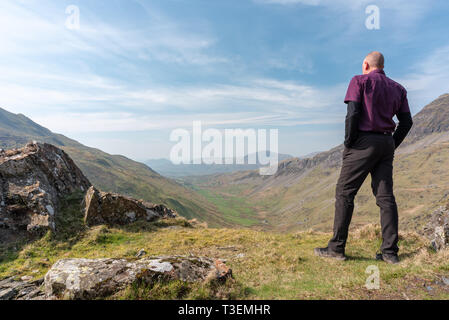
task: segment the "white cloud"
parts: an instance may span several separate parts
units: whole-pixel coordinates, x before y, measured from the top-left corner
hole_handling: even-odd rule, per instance
[[[391,22],[402,25],[409,25],[415,23],[417,19],[422,18],[432,7],[434,0],[427,1],[415,0],[375,0],[377,1],[369,0],[253,0],[255,3],[273,5],[284,5],[288,6],[297,5],[319,6],[337,10],[341,13],[345,12],[348,14],[357,15],[361,19],[365,17],[365,8],[369,5],[377,5],[381,11],[381,16],[387,11],[392,12],[394,16]],[[351,23],[351,21],[345,21],[345,23]]]
[[[270,79],[257,79],[249,81],[249,85],[233,86],[228,85],[203,87],[180,87],[174,88],[162,87],[139,91],[128,90],[124,87],[112,90],[97,90],[94,97],[88,94],[80,95],[76,92],[63,92],[12,86],[0,88],[0,101],[3,105],[8,92],[20,99],[8,101],[13,105],[30,104],[30,108],[19,108],[21,112],[30,116],[35,120],[54,131],[67,134],[85,132],[138,131],[165,129],[190,126],[193,121],[201,120],[205,125],[216,126],[287,126],[306,124],[334,123],[340,121],[344,111],[341,107],[344,84],[327,88],[317,88],[292,82],[286,82]],[[110,106],[105,112],[91,111],[87,107],[81,112],[69,112],[67,108],[61,109],[57,105],[95,105],[96,101],[103,105],[120,104],[123,108],[114,109]],[[51,112],[43,112],[35,107],[44,104],[50,107]],[[171,108],[176,108],[177,112],[172,112]],[[321,117],[324,111],[327,117]],[[135,110],[124,112],[119,110]],[[99,81],[101,85],[105,82]]]
[[[254,2],[259,3],[271,4],[288,5],[298,4],[311,5],[318,5],[323,1],[321,0],[254,0]]]
[[[202,120],[205,126],[250,127],[270,126],[274,127],[343,123],[345,109],[342,102],[347,83],[317,87],[300,81],[282,81],[271,78],[259,78],[250,74],[229,84],[218,81],[200,85],[188,84],[165,85],[154,81],[134,81],[147,71],[138,69],[147,62],[179,66],[209,67],[216,72],[220,72],[218,64],[233,64],[227,57],[212,53],[219,40],[206,29],[196,32],[184,28],[181,21],[175,21],[150,7],[147,1],[140,2],[149,18],[147,28],[131,29],[104,23],[86,8],[81,7],[81,31],[69,31],[65,27],[64,7],[54,2],[36,7],[41,1],[15,1],[1,0],[0,11],[5,13],[0,20],[0,29],[9,31],[0,33],[0,105],[13,112],[21,112],[54,131],[73,136],[84,133],[151,131],[182,127],[189,128],[194,120]],[[439,92],[449,81],[449,47],[443,47],[418,64],[402,81],[408,88],[413,101],[429,101],[444,92]],[[304,73],[310,72],[314,66],[301,52],[301,47],[280,47],[264,61],[270,68],[294,70]],[[258,3],[285,5],[301,4],[326,7],[350,14],[357,14],[364,20],[363,6],[373,1],[311,0],[259,0]],[[376,1],[384,9],[396,11],[395,18],[408,25],[424,14],[422,1]],[[124,66],[137,72],[124,72],[120,76],[97,72],[101,63],[119,69]],[[100,147],[107,139],[93,138],[89,141],[96,141]],[[138,150],[137,141],[128,145]],[[49,10],[46,14],[40,11],[41,6]],[[351,20],[339,17],[344,24]],[[337,35],[342,38],[349,37],[346,33]]]
[[[64,23],[66,17],[62,8],[53,2],[49,2],[38,5],[33,2],[22,2],[3,0],[0,4],[0,11],[5,12],[0,20],[0,30],[10,30],[10,32],[0,32],[0,42],[2,46],[0,57],[7,57],[13,54],[23,56],[27,53],[35,55],[42,54],[64,54],[87,53],[110,58],[116,55],[131,56],[138,58],[172,63],[202,65],[214,63],[228,63],[227,58],[207,54],[206,51],[214,45],[217,40],[209,35],[184,31],[182,27],[162,16],[157,17],[153,14],[145,29],[127,29],[120,26],[102,23],[98,16],[94,19],[82,19],[80,31],[67,30]],[[81,10],[81,18],[88,9],[85,5]],[[43,9],[48,10],[45,15]]]
[[[409,100],[412,101],[411,108],[416,112],[442,94],[449,93],[449,46],[443,46],[430,53],[426,58],[412,66],[409,73],[399,79],[400,83],[404,84],[409,94]]]

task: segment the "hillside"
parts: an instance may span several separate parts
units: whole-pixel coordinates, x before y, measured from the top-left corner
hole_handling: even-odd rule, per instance
[[[118,193],[156,203],[161,203],[176,210],[182,215],[188,218],[200,218],[207,221],[211,225],[229,225],[220,217],[214,205],[202,196],[193,191],[182,186],[173,180],[165,178],[145,165],[119,155],[111,155],[99,150],[85,146],[60,134],[56,134],[34,122],[22,114],[17,115],[0,108],[0,148],[4,149],[21,147],[33,140],[52,144],[60,147],[65,150],[87,177],[95,186],[105,191]]]
[[[90,183],[65,152],[49,144],[30,143],[25,148],[0,152],[2,185],[0,199],[0,300],[119,299],[143,300],[148,299],[405,299],[445,299],[449,298],[448,256],[446,232],[449,215],[449,201],[431,215],[424,234],[406,231],[400,233],[399,242],[401,263],[392,266],[374,258],[380,244],[381,232],[379,225],[368,224],[351,233],[346,252],[348,260],[344,262],[319,258],[313,254],[314,247],[324,246],[332,234],[314,231],[290,232],[270,232],[244,228],[208,228],[194,220],[177,217],[170,209],[145,203],[119,195],[100,192],[92,187],[86,192]],[[378,267],[379,283],[369,281]],[[26,233],[21,236],[1,238],[6,234]],[[366,283],[377,286],[375,290],[369,287]]]
[[[2,151],[4,168],[0,174],[9,187],[2,188],[8,217],[2,221],[0,232],[16,232],[9,220],[10,214],[25,213],[23,207],[35,204],[32,187],[37,186],[48,190],[52,187],[69,186],[68,181],[79,182],[71,189],[59,188],[57,211],[47,210],[56,223],[43,234],[0,241],[0,299],[132,299],[330,299],[449,299],[448,256],[446,233],[449,204],[447,158],[449,141],[445,140],[443,131],[424,135],[418,141],[403,148],[398,156],[397,168],[398,198],[409,206],[435,201],[429,205],[420,204],[405,215],[401,222],[416,223],[422,232],[424,223],[430,222],[425,235],[401,229],[399,241],[401,263],[392,266],[374,258],[382,239],[380,226],[368,223],[375,217],[368,211],[375,206],[364,199],[359,199],[357,211],[359,226],[349,235],[346,262],[318,258],[313,253],[313,248],[325,245],[332,234],[315,230],[289,231],[298,228],[297,217],[288,211],[299,193],[304,195],[299,209],[311,208],[299,227],[326,227],[330,218],[313,212],[329,206],[335,177],[338,172],[339,147],[317,155],[311,159],[291,159],[284,162],[275,177],[261,177],[251,172],[216,176],[207,190],[192,185],[221,210],[228,210],[222,218],[230,224],[251,225],[264,217],[266,227],[290,232],[273,232],[242,228],[208,228],[196,221],[170,215],[153,220],[146,219],[149,208],[142,208],[143,218],[135,220],[137,212],[123,207],[124,202],[137,202],[117,195],[100,194],[102,199],[92,203],[95,189],[83,192],[89,183],[77,168],[63,165],[71,162],[62,151],[51,146],[32,143],[22,150]],[[142,167],[130,168],[129,159],[105,154],[97,150],[88,148],[62,136],[49,134],[48,139],[58,139],[66,151],[79,155],[80,163],[93,170],[95,165],[111,165],[111,171],[134,177]],[[152,189],[160,178],[180,189],[186,189],[148,169]],[[112,221],[100,220],[91,224],[86,217],[115,217],[119,214],[129,219]],[[369,279],[378,267],[379,283],[375,291],[366,284],[377,285]],[[445,204],[430,217],[421,214],[433,212],[431,208],[440,204]],[[29,134],[48,133],[35,126]],[[269,212],[271,202],[278,207]],[[39,196],[44,197],[47,192],[38,191]],[[74,285],[72,279],[84,279]],[[219,268],[226,275],[220,279]],[[223,198],[214,197],[220,191]],[[195,281],[186,281],[195,275]],[[244,206],[254,206],[252,211]]]
[[[245,209],[257,213],[256,218],[265,222],[266,229],[287,230],[305,230],[313,227],[323,230],[330,230],[333,219],[335,187],[341,164],[342,145],[307,159],[289,159],[282,162],[276,175],[262,177],[255,171],[242,172],[211,176],[206,179],[198,177],[189,179],[187,183],[213,201],[220,198],[223,203],[222,207],[226,207],[226,201],[231,201],[234,195],[245,199]],[[409,136],[397,151],[395,163],[395,192],[400,210],[400,223],[402,228],[415,228],[421,226],[428,210],[449,196],[449,94],[440,97],[422,109],[414,118],[414,126]],[[371,192],[369,177],[356,198],[356,208],[353,221],[354,226],[377,222],[379,218],[378,210]]]
[[[404,145],[411,144],[427,136],[440,133],[449,132],[449,94],[444,94],[423,108],[418,114],[414,116],[414,125],[404,144]]]
[[[136,223],[122,227],[100,226],[88,229],[82,225],[82,218],[75,206],[80,203],[71,199],[71,207],[61,217],[65,224],[64,233],[48,234],[38,241],[26,244],[15,244],[5,248],[0,243],[0,280],[6,277],[27,278],[37,281],[42,278],[53,264],[60,259],[81,258],[125,258],[134,262],[136,253],[143,249],[152,255],[194,255],[226,260],[226,264],[232,269],[234,279],[219,287],[178,282],[170,284],[156,283],[151,286],[131,287],[108,299],[311,299],[449,299],[449,289],[447,272],[448,250],[436,252],[429,249],[428,241],[415,233],[400,233],[400,265],[389,265],[375,260],[374,255],[380,243],[380,226],[368,225],[350,235],[347,252],[349,260],[344,262],[322,259],[313,255],[313,248],[325,244],[331,234],[314,232],[278,233],[263,232],[247,229],[207,229],[178,220],[153,223]],[[380,272],[380,285],[378,290],[368,290],[365,286],[368,276],[367,269],[377,265]]]

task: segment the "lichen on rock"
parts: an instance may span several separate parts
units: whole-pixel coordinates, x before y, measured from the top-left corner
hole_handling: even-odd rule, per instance
[[[177,215],[175,211],[162,205],[157,205],[123,196],[118,194],[102,192],[92,186],[87,191],[83,202],[83,206],[85,218],[85,223],[90,226],[103,224],[116,225],[114,224],[123,225],[137,221],[142,220],[150,222],[162,218],[175,218]]]
[[[20,149],[4,150],[0,151],[0,227],[13,231],[26,230],[32,233],[55,228],[55,217],[58,213],[61,198],[78,191],[86,191],[91,185],[89,181],[66,153],[62,150],[52,145],[33,142]]]
[[[218,280],[222,281],[232,276],[232,272],[226,267],[228,271],[218,270],[217,266],[224,264],[208,258],[187,256],[162,256],[158,257],[150,257],[134,261],[129,261],[125,259],[66,259],[60,260],[49,270],[44,279],[45,292],[48,298],[87,299],[105,298],[118,292],[133,284],[150,284],[156,281],[169,281],[200,282]]]
[[[9,277],[0,281],[0,300],[41,300],[45,299],[44,293],[40,287],[44,279],[40,279],[35,281],[17,280],[13,277]]]
[[[444,249],[449,247],[449,201],[445,206],[441,206],[436,210],[432,214],[428,223],[425,227],[424,231],[427,236],[430,240],[431,246],[437,251]]]

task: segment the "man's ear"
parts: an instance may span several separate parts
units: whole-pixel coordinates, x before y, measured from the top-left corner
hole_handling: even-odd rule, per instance
[[[364,61],[363,64],[363,69],[364,71],[368,71],[370,67],[368,62],[366,61]]]

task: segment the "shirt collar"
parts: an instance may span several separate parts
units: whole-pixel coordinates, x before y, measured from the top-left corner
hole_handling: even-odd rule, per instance
[[[379,73],[385,75],[386,75],[383,69],[376,69],[371,72],[372,73]]]

